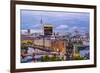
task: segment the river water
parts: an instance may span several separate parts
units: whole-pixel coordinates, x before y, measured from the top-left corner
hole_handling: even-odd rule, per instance
[[[85,57],[87,59],[91,58],[89,57],[90,53],[89,47],[84,47],[86,48],[81,48],[81,50],[79,50],[80,54],[81,57]]]

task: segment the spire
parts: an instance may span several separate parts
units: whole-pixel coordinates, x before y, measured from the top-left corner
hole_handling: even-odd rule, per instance
[[[41,16],[40,24],[43,24],[42,18]]]

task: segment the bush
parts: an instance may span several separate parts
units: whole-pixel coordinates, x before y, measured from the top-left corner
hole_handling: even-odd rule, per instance
[[[49,61],[57,61],[58,59],[55,55],[49,59],[51,60]]]
[[[84,57],[80,57],[80,54],[78,52],[75,56],[74,54],[73,60],[84,60]]]
[[[84,60],[84,57],[83,57],[77,56],[79,57],[74,57],[74,60]]]
[[[60,61],[64,60],[62,56],[62,59],[61,59],[58,57],[54,55],[55,56],[49,57],[48,55],[44,55],[46,56],[41,57],[41,61],[45,62],[46,61]]]
[[[28,49],[28,47],[24,45],[21,45],[21,49]]]
[[[33,41],[31,40],[25,40],[21,41],[21,44],[24,45],[32,45],[33,43]]]
[[[32,40],[24,40],[22,41],[21,42],[21,49],[26,49],[31,45],[33,44]]]
[[[49,59],[50,59],[48,55],[44,55],[46,56],[41,57],[41,61],[49,61]]]

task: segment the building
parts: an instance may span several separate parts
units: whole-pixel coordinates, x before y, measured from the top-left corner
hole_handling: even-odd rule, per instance
[[[52,41],[51,45],[53,46],[51,46],[54,50],[54,51],[58,52],[62,52],[64,54],[66,50],[66,44],[64,40],[55,40],[53,41]]]
[[[53,26],[49,24],[45,24],[47,25],[44,25],[43,29],[44,31],[44,35],[49,36],[47,35],[52,35],[53,33]]]
[[[26,40],[31,40],[33,42],[33,46],[44,46],[42,47],[47,48],[53,50],[55,52],[62,52],[64,55],[66,51],[66,41],[62,38],[64,37],[58,34],[60,33],[55,34],[53,31],[53,26],[50,24],[46,24],[44,25],[43,26],[43,31],[41,31],[45,34],[31,33],[31,30],[29,29],[27,30],[27,34],[26,35],[22,34],[21,37],[21,41]]]

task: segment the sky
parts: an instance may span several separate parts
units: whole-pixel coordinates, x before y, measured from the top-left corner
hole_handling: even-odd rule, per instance
[[[42,11],[26,10],[21,10],[20,13],[21,13],[20,18],[21,16],[21,30],[25,30],[30,29],[36,31],[42,31],[41,27],[42,28],[44,24],[49,24],[53,26],[53,31],[56,32],[72,32],[76,30],[80,31],[81,32],[89,32],[89,20],[90,14],[86,12],[69,12],[53,11]]]

